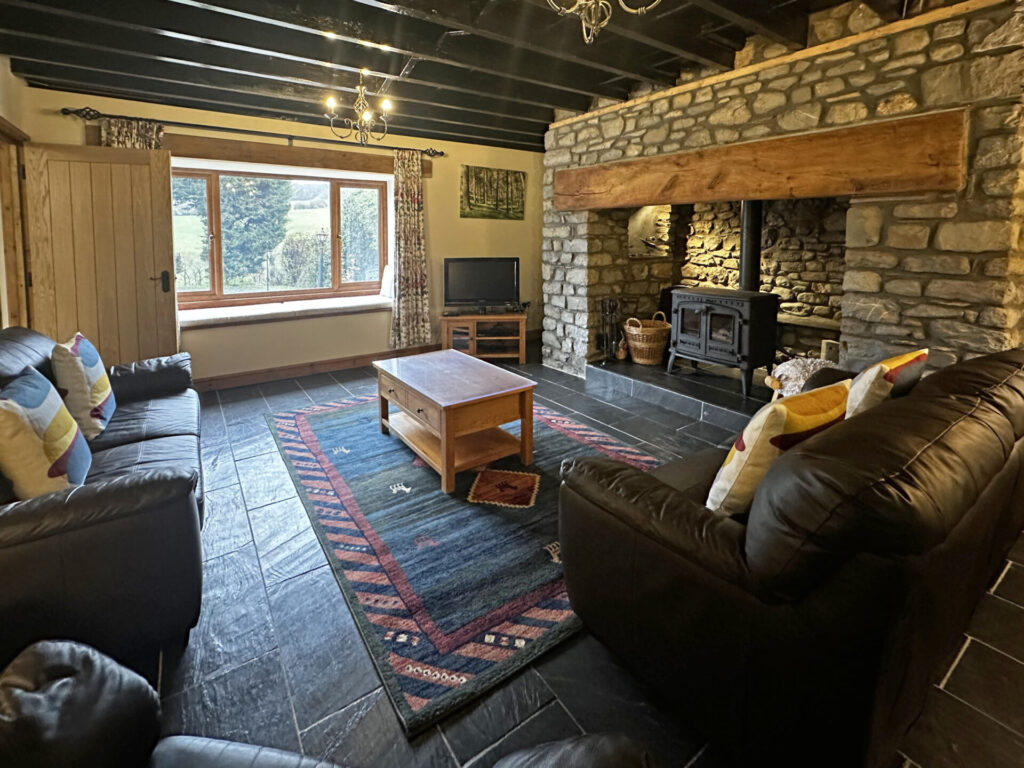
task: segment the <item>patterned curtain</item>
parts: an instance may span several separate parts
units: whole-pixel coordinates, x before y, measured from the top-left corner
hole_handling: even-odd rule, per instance
[[[108,147],[147,149],[160,149],[164,130],[162,125],[150,121],[118,119],[110,118],[101,120],[101,145]]]
[[[395,150],[395,163],[396,252],[393,259],[394,279],[394,301],[391,345],[397,349],[432,343],[432,335],[428,307],[427,268],[424,231],[421,153],[414,150]]]

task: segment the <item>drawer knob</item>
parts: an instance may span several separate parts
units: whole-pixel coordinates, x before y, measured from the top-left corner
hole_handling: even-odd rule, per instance
[[[425,411],[424,410],[423,408],[417,408],[417,411],[415,411],[419,414],[421,414]]]
[[[395,390],[394,388],[390,388],[386,391],[390,394],[395,392]]]

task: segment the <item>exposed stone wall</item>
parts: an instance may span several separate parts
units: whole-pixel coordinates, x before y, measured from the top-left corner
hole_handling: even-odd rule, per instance
[[[590,217],[599,222],[606,214],[564,214],[553,209],[553,172],[558,169],[675,152],[833,126],[870,122],[957,106],[969,107],[971,145],[971,185],[945,202],[957,203],[949,218],[905,220],[896,216],[895,206],[909,202],[853,200],[851,222],[863,207],[879,209],[879,244],[897,253],[874,270],[880,283],[877,293],[863,290],[874,278],[849,274],[858,271],[848,259],[847,290],[855,314],[865,314],[855,297],[868,297],[885,309],[913,298],[892,292],[911,288],[895,281],[906,279],[903,255],[916,255],[925,259],[921,280],[970,283],[996,282],[1004,287],[973,288],[970,313],[993,307],[1010,308],[1018,292],[1015,273],[986,274],[986,263],[1009,263],[1010,235],[988,238],[986,247],[997,246],[978,254],[956,250],[950,243],[968,233],[1009,232],[1010,198],[998,196],[1021,167],[1018,135],[1021,112],[1007,109],[1020,101],[1024,70],[1024,21],[1019,4],[1001,4],[957,18],[935,20],[867,41],[854,37],[841,49],[818,53],[811,49],[780,60],[691,83],[552,127],[546,136],[545,221],[544,258],[549,265],[602,250],[603,243],[578,231]],[[927,343],[961,356],[976,351],[955,339],[954,326],[932,322],[907,325],[901,308],[894,323],[853,317],[843,302],[843,339],[850,335],[851,355]],[[544,362],[581,375],[585,369],[585,356],[574,343],[569,354],[560,334],[558,344],[544,344]],[[970,271],[944,275],[928,264],[939,264],[950,254],[966,256]],[[567,286],[579,297],[581,286],[568,284],[553,271],[545,279],[545,295],[564,297]],[[562,330],[577,335],[588,331],[590,306]],[[1018,329],[1009,325],[990,337],[994,344],[1016,344]],[[889,324],[910,327],[910,335],[885,335]],[[545,309],[556,323],[567,321],[554,304]],[[995,107],[1004,108],[1006,122],[993,126]],[[862,329],[845,323],[859,320],[870,324]],[[929,297],[946,289],[938,282]],[[954,322],[970,323],[968,312]],[[861,339],[873,341],[869,351]],[[1000,150],[1005,160],[992,159]],[[850,245],[870,251],[874,246]]]

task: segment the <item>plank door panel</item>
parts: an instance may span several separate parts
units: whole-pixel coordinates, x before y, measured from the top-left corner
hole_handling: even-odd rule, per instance
[[[30,326],[62,341],[79,330],[94,342],[108,365],[177,352],[178,340],[171,217],[170,152],[162,151],[30,144],[25,146],[28,267],[32,282],[28,290]],[[169,292],[162,289],[161,273],[167,271]]]

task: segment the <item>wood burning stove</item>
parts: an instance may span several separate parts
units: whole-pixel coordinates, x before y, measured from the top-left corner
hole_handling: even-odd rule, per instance
[[[713,288],[688,288],[680,286],[672,290],[671,320],[672,328],[668,369],[670,373],[677,357],[689,359],[695,364],[700,361],[739,367],[742,371],[743,395],[750,395],[754,368],[765,365],[770,371],[775,358],[778,298],[775,294],[759,292],[760,270],[762,202],[758,201],[744,201],[741,210],[740,290]]]
[[[749,396],[754,369],[765,364],[770,370],[775,356],[778,297],[774,294],[732,289],[676,287],[672,291],[672,330],[668,369],[670,373],[677,357],[737,367],[743,371],[743,394]]]

